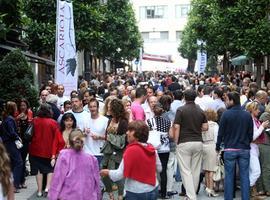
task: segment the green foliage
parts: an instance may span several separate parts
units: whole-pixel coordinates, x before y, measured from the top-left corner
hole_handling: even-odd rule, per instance
[[[15,50],[6,55],[0,63],[0,95],[2,99],[7,100],[11,100],[16,101],[22,98],[26,98],[30,102],[31,106],[37,106],[37,92],[34,86],[34,78],[33,73],[31,67],[23,55],[19,50]]]
[[[135,19],[133,10],[128,0],[120,0],[116,1],[112,0],[108,0],[106,4],[101,4],[99,0],[73,0],[75,36],[77,50],[85,50],[90,52],[94,55],[115,60],[126,59],[131,60],[139,55],[138,48],[142,46],[142,42]],[[35,52],[41,52],[54,55],[55,39],[55,21],[56,1],[46,0],[23,0],[24,12],[28,18],[26,26],[26,41],[29,45],[30,49]],[[117,53],[117,49],[121,49],[121,52]]]

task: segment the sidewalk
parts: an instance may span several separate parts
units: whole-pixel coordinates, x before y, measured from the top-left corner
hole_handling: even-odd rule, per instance
[[[27,189],[22,189],[20,193],[16,194],[15,195],[15,199],[18,200],[46,200],[46,198],[37,198],[36,196],[36,192],[37,188],[36,181],[34,176],[28,176],[26,181],[27,185]],[[201,189],[201,190],[198,196],[198,200],[210,200],[208,199],[215,200],[220,200],[224,199],[223,194],[224,193],[220,193],[221,196],[214,198],[208,198],[205,194],[203,190],[204,189]],[[175,182],[174,187],[175,190],[180,191],[180,183]],[[185,198],[178,196],[180,195],[176,195],[171,199],[174,200],[184,199]],[[238,190],[237,192],[237,196],[236,200],[240,200],[242,198],[238,197],[240,196],[240,192]],[[105,192],[103,199],[103,200],[107,200],[109,199],[107,194]],[[270,200],[270,198],[266,198],[268,199]]]

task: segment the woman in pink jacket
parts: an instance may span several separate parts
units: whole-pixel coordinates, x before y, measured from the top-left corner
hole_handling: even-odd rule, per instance
[[[68,200],[72,199],[81,200],[101,200],[100,182],[98,161],[94,156],[87,154],[82,151],[83,146],[84,136],[81,130],[75,128],[70,134],[69,139],[70,149],[65,149],[61,151],[57,161],[52,180],[51,186],[49,190],[49,200]]]

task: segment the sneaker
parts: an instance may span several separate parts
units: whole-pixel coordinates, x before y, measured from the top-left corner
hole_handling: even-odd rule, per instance
[[[167,191],[167,196],[172,196],[177,194],[179,192],[175,191],[169,191],[168,193]]]

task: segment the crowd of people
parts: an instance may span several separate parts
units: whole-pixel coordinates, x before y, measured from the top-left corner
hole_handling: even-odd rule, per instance
[[[33,111],[26,98],[15,101],[4,102],[0,130],[0,199],[14,200],[14,195],[27,187],[26,175],[30,174],[36,176],[37,188],[37,197],[47,197],[52,200],[63,199],[83,199],[100,200],[106,191],[110,199],[144,200],[167,199],[179,194],[174,187],[174,182],[182,182],[180,195],[187,199],[196,200],[201,184],[207,197],[218,197],[224,190],[224,199],[232,200],[239,185],[242,199],[263,199],[270,195],[270,124],[270,106],[269,101],[270,83],[262,87],[257,85],[251,73],[239,72],[234,74],[209,76],[189,73],[175,74],[157,72],[138,74],[129,72],[122,74],[95,75],[89,83],[81,78],[78,89],[65,96],[65,86],[50,81],[40,89],[39,100],[39,107]],[[27,166],[28,160],[30,164],[30,172]]]

